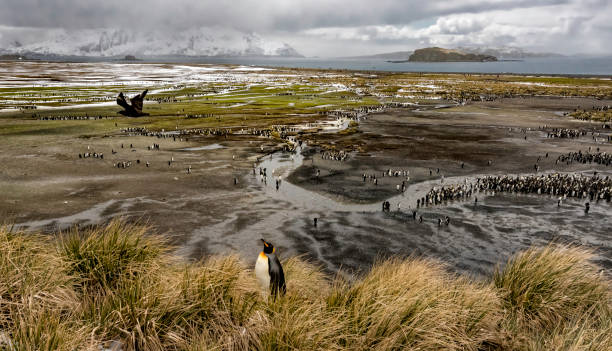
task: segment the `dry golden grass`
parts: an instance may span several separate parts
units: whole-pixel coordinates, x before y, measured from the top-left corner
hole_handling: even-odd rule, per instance
[[[419,259],[393,259],[375,265],[371,272],[362,279],[351,286],[338,288],[328,299],[330,306],[345,312],[350,334],[354,336],[350,349],[377,349],[382,350],[406,348],[417,350],[459,349],[476,350],[485,342],[495,337],[494,329],[499,319],[499,302],[494,290],[489,286],[471,282],[463,278],[448,274],[440,263]]]
[[[89,328],[78,321],[78,314],[73,310],[78,304],[78,295],[74,288],[75,280],[63,270],[65,263],[56,253],[52,245],[46,245],[47,239],[37,235],[12,234],[8,228],[0,228],[0,340],[10,340],[12,347],[18,350],[71,350],[78,346],[86,350],[92,346],[88,338]],[[0,350],[4,345],[0,344]]]
[[[592,253],[578,247],[549,246],[544,248],[532,248],[517,255],[509,260],[505,268],[496,270],[493,280],[501,298],[506,315],[502,326],[507,335],[507,340],[513,347],[570,350],[612,350],[612,335],[609,331],[612,324],[612,298],[610,281],[599,273],[600,269],[591,263]]]
[[[88,350],[119,341],[124,350],[544,350],[608,350],[612,348],[612,321],[610,283],[591,262],[591,254],[580,248],[553,246],[530,249],[513,257],[488,280],[477,281],[450,273],[440,262],[415,258],[386,260],[375,264],[370,272],[352,282],[327,276],[316,266],[298,257],[283,261],[288,284],[287,294],[273,301],[266,299],[259,289],[249,266],[235,256],[215,256],[199,262],[186,263],[171,256],[164,241],[148,232],[148,228],[115,221],[106,226],[84,231],[75,230],[58,235],[56,239],[12,231],[5,227],[0,230],[0,350]]]

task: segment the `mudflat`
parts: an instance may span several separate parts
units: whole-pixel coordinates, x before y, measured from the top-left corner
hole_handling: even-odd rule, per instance
[[[612,176],[612,167],[604,164],[556,162],[559,156],[572,152],[612,154],[607,121],[579,120],[568,115],[576,110],[598,109],[612,105],[612,100],[591,96],[525,96],[461,101],[424,87],[419,97],[380,93],[393,75],[383,74],[378,93],[351,87],[352,72],[281,70],[264,75],[248,71],[230,77],[237,67],[216,67],[205,80],[187,88],[156,82],[148,101],[143,108],[153,114],[145,118],[121,118],[113,105],[91,107],[97,94],[112,96],[116,91],[83,93],[86,107],[54,106],[51,96],[69,88],[79,90],[82,83],[47,87],[41,94],[31,82],[19,82],[20,95],[7,87],[2,92],[4,107],[39,105],[38,110],[6,110],[1,115],[0,215],[17,228],[48,231],[103,223],[117,217],[147,223],[165,235],[183,257],[197,259],[212,253],[237,253],[248,259],[257,256],[259,237],[274,242],[282,256],[306,255],[332,273],[338,270],[357,271],[368,268],[378,257],[422,255],[446,262],[451,270],[487,275],[496,264],[520,249],[553,241],[569,242],[592,247],[607,273],[612,269],[612,250],[610,246],[612,204],[603,200],[590,202],[590,212],[584,213],[585,198],[566,198],[560,206],[556,195],[479,192],[464,200],[417,208],[416,200],[431,188],[471,182],[488,175],[578,174],[603,177]],[[394,83],[406,90],[411,86],[401,79],[425,79],[431,84],[448,81],[449,77],[412,77],[403,75]],[[549,137],[552,130],[580,130],[580,137]],[[81,120],[61,119],[85,115],[103,118]],[[390,202],[390,211],[382,211],[382,201]],[[438,220],[448,217],[451,224],[440,226]],[[511,84],[512,76],[497,84]],[[415,210],[423,221],[412,218]],[[77,72],[66,79],[78,79]]]

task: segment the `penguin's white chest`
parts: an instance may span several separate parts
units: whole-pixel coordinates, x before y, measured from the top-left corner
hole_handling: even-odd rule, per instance
[[[268,258],[262,251],[258,257],[256,262],[255,269],[255,274],[258,281],[262,289],[267,292],[269,290],[270,282],[269,267]]]

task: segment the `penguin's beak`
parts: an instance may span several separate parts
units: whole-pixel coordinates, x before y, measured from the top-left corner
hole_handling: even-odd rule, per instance
[[[260,239],[266,247],[267,246],[268,246],[267,242],[262,238]]]

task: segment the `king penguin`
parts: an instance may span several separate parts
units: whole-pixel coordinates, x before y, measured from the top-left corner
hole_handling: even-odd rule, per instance
[[[286,284],[283,269],[279,260],[275,253],[275,249],[273,245],[263,239],[261,239],[264,245],[263,250],[258,256],[255,267],[255,274],[258,281],[264,290],[270,294],[275,299],[279,292],[283,295],[286,293]]]

